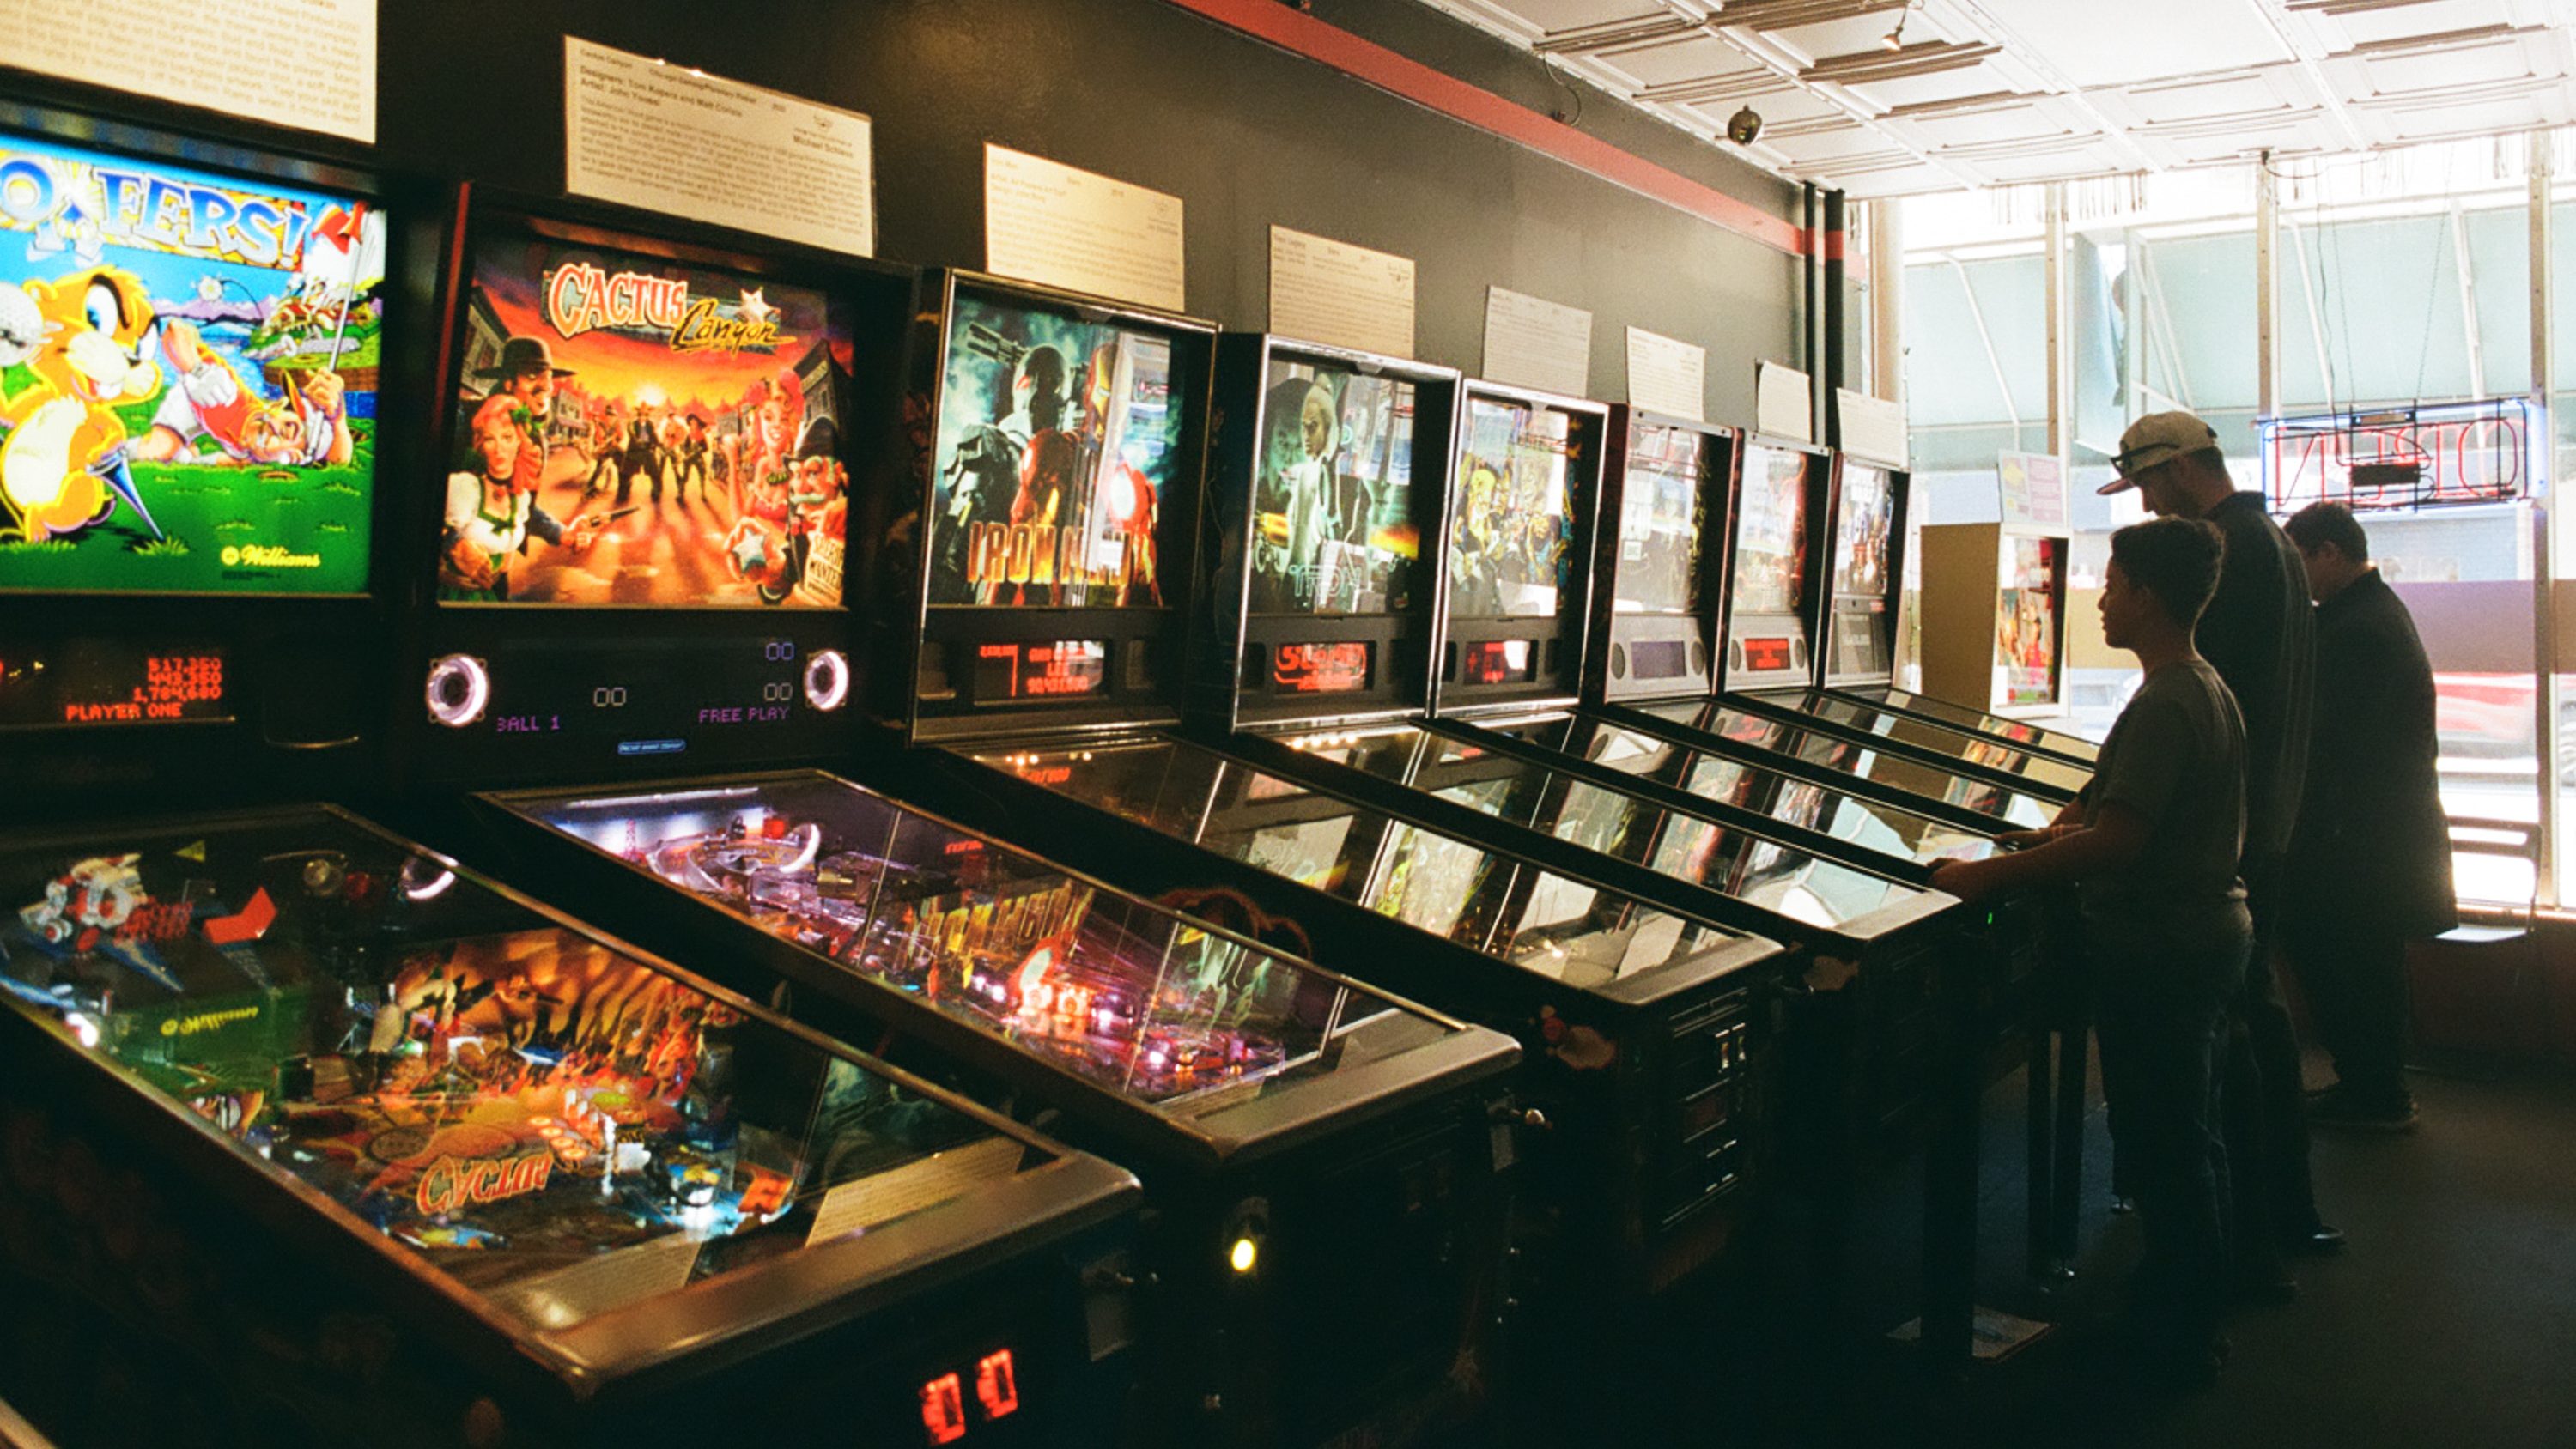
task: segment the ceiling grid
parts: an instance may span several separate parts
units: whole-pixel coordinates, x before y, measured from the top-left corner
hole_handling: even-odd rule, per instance
[[[2281,159],[2346,154],[2576,123],[2576,0],[1998,0],[1424,0],[1523,47],[1701,137],[1723,145],[1729,117],[1749,105],[1765,123],[1746,153],[1775,171],[1869,198],[2241,163],[2266,150]]]

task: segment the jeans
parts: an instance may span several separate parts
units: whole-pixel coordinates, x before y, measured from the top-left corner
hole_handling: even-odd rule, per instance
[[[2240,988],[2249,944],[2240,937],[2184,949],[2159,948],[2132,940],[2095,940],[2098,996],[2097,1028],[2112,1131],[2126,1179],[2134,1194],[2145,1244],[2131,1293],[2131,1314],[2152,1342],[2175,1351],[2204,1347],[2215,1334],[2231,1281],[2224,1205],[2229,1201],[2227,1156],[2220,1129],[2219,1049],[2228,1006]]]

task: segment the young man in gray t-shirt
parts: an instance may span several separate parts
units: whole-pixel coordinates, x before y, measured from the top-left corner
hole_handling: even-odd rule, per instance
[[[2130,1316],[2147,1374],[2163,1382],[2197,1386],[2213,1377],[2223,1352],[2216,1330],[2229,1279],[2223,1224],[2225,1171],[2217,1108],[2217,1050],[2225,1008],[2242,978],[2253,929],[2238,871],[2245,826],[2246,731],[2236,701],[2193,645],[2193,627],[2215,587],[2224,545],[2216,528],[2198,520],[2160,519],[2116,532],[2100,606],[2106,640],[2137,655],[2146,677],[2104,744],[2093,781],[2050,829],[2005,839],[2031,848],[1981,861],[1945,864],[1932,877],[1936,887],[1969,898],[2048,881],[2076,881],[2100,995],[2097,1022],[2113,1134],[2133,1180],[2146,1245],[2130,1290]]]

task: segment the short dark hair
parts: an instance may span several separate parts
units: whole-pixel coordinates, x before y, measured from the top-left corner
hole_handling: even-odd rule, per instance
[[[2196,623],[2215,591],[2224,551],[2223,536],[2215,525],[2200,519],[2161,518],[2121,528],[2110,539],[2111,557],[2131,584],[2153,593],[2174,622],[2187,629]]]
[[[2322,501],[2307,506],[2291,516],[2283,525],[2284,532],[2304,554],[2322,545],[2333,545],[2348,561],[2365,564],[2370,558],[2366,532],[2350,509],[2342,503]]]

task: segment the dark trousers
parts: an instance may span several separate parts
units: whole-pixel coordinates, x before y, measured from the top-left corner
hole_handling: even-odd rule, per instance
[[[2131,1311],[2142,1331],[2161,1347],[2187,1351],[2209,1343],[2228,1295],[2229,1253],[2223,1206],[2229,1199],[2229,1166],[2220,1128],[2219,1048],[2230,1002],[2237,994],[2247,946],[2239,941],[2190,951],[2161,951],[2097,941],[2098,994],[2096,1026],[2111,1127],[2123,1173],[2136,1201],[2144,1243],[2131,1294]]]
[[[2247,873],[2255,928],[2252,948],[2232,1013],[2224,1085],[2226,1100],[2224,1123],[2233,1192],[2234,1244],[2240,1271],[2257,1277],[2278,1273],[2283,1239],[2313,1232],[2319,1220],[2309,1162],[2309,1143],[2297,1037],[2272,963],[2279,925],[2271,870],[2248,864]]]
[[[2283,950],[2308,998],[2320,1037],[2334,1061],[2338,1082],[2364,1103],[2400,1107],[2409,1097],[2402,1075],[2409,1013],[2404,940],[2397,931],[2358,916],[2305,913],[2284,921]]]

